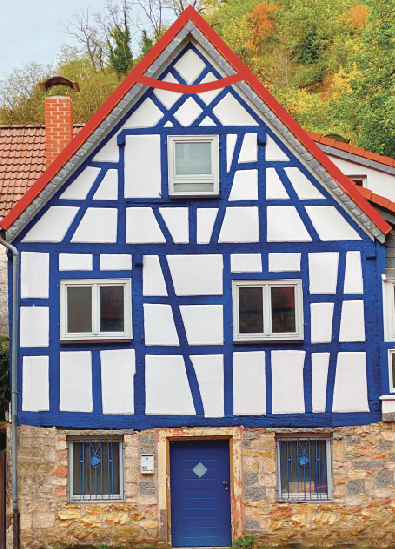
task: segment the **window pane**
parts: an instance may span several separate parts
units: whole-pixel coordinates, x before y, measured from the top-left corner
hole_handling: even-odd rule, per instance
[[[206,183],[195,182],[191,183],[185,183],[177,184],[179,183],[174,184],[174,193],[186,193],[190,192],[195,193],[212,193],[214,190],[214,183]]]
[[[119,444],[119,440],[84,440],[84,441],[73,441],[73,496],[77,499],[93,500],[108,499],[112,497],[121,498],[120,489],[120,467]]]
[[[67,289],[67,333],[92,333],[92,287],[87,287],[69,286]]]
[[[391,365],[392,383],[392,388],[395,388],[395,353],[391,353]]]
[[[245,287],[241,286],[239,289],[239,333],[263,333],[263,300],[262,293],[263,289],[260,287]]]
[[[271,288],[272,312],[272,333],[291,333],[296,332],[295,305],[295,287],[279,287],[275,286]]]
[[[189,143],[175,143],[175,171],[176,175],[193,174],[212,174],[211,161],[211,143],[191,142]]]
[[[290,499],[311,500],[328,499],[329,495],[328,491],[327,472],[326,439],[297,439],[293,440],[279,440],[280,464],[280,499]]]
[[[100,332],[124,332],[124,286],[100,286]]]

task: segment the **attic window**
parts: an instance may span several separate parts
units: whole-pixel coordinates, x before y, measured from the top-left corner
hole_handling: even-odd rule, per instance
[[[351,175],[353,176],[348,176],[355,184],[357,186],[362,187],[366,187],[366,175]]]
[[[169,192],[170,196],[213,196],[218,195],[219,189],[219,182],[218,135],[207,135],[202,136],[168,136],[168,160],[169,182]]]

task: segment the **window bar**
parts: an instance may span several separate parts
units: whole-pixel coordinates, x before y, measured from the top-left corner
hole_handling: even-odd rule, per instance
[[[92,473],[91,469],[92,457],[92,448],[93,444],[92,441],[89,441],[89,460],[88,467],[89,475],[89,479],[88,492],[89,490],[88,498],[89,500],[92,499]]]
[[[108,441],[108,443],[110,446],[110,454],[111,458],[109,463],[110,475],[110,490],[109,495],[112,496],[113,496],[113,466],[114,462],[113,457],[113,441]]]
[[[120,456],[120,464],[124,464],[125,463],[124,459],[125,451],[125,447],[123,442],[121,450],[122,454],[122,459]],[[127,497],[126,496],[126,491],[125,482],[123,477],[123,475],[121,479],[121,474],[120,477],[120,483],[122,480],[123,492],[123,498]],[[121,467],[120,470],[122,470]],[[121,489],[120,492],[121,494]]]
[[[309,471],[309,488],[310,496],[309,498],[311,501],[312,497],[312,472],[311,453],[311,442],[309,438],[308,440],[308,447],[309,451],[308,455],[309,459],[308,465]]]
[[[101,495],[101,499],[103,499],[104,492],[103,479],[103,442],[104,441],[100,440],[100,460],[101,458],[100,467],[100,479]]]
[[[80,494],[82,494],[82,499],[85,499],[85,473],[84,460],[85,456],[84,452],[85,450],[84,446],[85,446],[83,441],[81,441],[80,446]]]
[[[316,443],[317,446],[318,444],[318,451],[316,451],[316,473],[317,479],[318,485],[317,483],[318,488],[317,493],[319,499],[322,499],[322,495],[321,474],[321,460],[320,462],[321,445],[318,443],[320,442],[317,438]]]
[[[286,445],[287,465],[287,478],[288,496],[288,500],[290,496],[290,482],[292,478],[292,449],[290,445],[289,441],[286,441]]]
[[[300,487],[300,483],[299,464],[299,447],[300,441],[299,443],[299,438],[297,438],[296,447],[296,463],[297,479],[298,493],[299,491]]]

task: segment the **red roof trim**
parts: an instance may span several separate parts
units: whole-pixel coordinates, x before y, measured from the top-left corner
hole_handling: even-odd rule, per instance
[[[221,54],[274,112],[290,130],[321,164],[332,175],[339,185],[370,218],[381,231],[386,234],[391,230],[390,226],[355,188],[350,181],[307,134],[249,70],[215,32],[210,26],[192,7],[187,8],[144,58],[140,62],[78,134],[64,150],[4,219],[0,223],[4,229],[8,229],[11,225],[80,147],[143,74],[158,56],[190,19],[212,43]]]
[[[141,75],[139,78],[139,83],[146,85],[150,87],[173,92],[190,94],[201,93],[221,89],[225,87],[236,83],[242,80],[244,78],[237,73],[236,74],[228,77],[216,80],[217,81],[203,83],[194,85],[186,85],[170,82],[162,81]]]

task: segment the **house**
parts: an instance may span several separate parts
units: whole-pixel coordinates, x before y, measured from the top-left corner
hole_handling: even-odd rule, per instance
[[[385,240],[390,231],[391,200],[385,201],[382,217],[363,195],[371,192],[369,172],[350,173],[336,166],[342,149],[306,135],[194,10],[189,7],[103,106],[0,222],[8,241],[19,250],[21,259],[18,356],[19,498],[22,546],[65,546],[105,543],[130,546],[134,542],[164,542],[176,547],[228,546],[238,537],[252,533],[267,545],[305,544],[330,546],[341,543],[393,545],[394,463],[393,383],[390,324],[383,322],[383,282],[391,289],[385,263]],[[357,188],[346,175],[366,176],[365,187]]]

